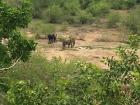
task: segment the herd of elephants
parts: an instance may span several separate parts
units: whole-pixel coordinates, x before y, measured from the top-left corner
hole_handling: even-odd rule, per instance
[[[61,40],[63,49],[66,48],[66,45],[69,49],[71,47],[72,49],[75,45],[75,38],[71,36],[70,36],[66,38],[64,38]],[[50,33],[52,34],[48,34],[47,38],[48,36],[48,44],[51,44],[56,42],[58,38],[57,35],[58,34]]]

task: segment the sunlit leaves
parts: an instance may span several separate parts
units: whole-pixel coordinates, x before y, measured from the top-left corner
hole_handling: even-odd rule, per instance
[[[33,43],[35,42],[31,40],[27,40],[24,38],[22,36],[17,30],[17,28],[23,28],[27,27],[29,22],[31,21],[32,15],[31,10],[32,10],[30,1],[28,0],[23,0],[19,2],[18,6],[14,7],[8,5],[2,1],[1,3],[0,1],[0,42],[4,39],[6,38],[8,41],[8,45],[1,44],[0,47],[0,68],[6,67],[11,64],[16,60],[20,58],[20,60],[25,61],[27,61],[31,54],[31,51],[34,50],[35,50],[36,43]]]

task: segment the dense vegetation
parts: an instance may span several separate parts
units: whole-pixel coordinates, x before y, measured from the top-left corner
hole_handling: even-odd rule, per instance
[[[110,9],[129,9],[134,7],[135,6],[137,1],[135,0],[85,0],[65,0],[67,1],[61,0],[46,0],[48,1],[40,0],[33,0],[33,7],[34,9],[33,14],[34,18],[39,18],[43,19],[47,22],[54,23],[61,23],[65,22],[72,23],[81,23],[79,24],[91,23],[96,19],[94,18],[101,16],[105,16],[108,12],[109,14]]]
[[[48,61],[45,59],[35,54],[28,62],[19,64],[13,68],[5,74],[1,74],[1,86],[0,84],[1,94],[2,94],[0,99],[9,104],[7,105],[76,105],[94,105],[98,104],[103,105],[136,105],[140,102],[139,97],[140,76],[139,72],[140,68],[139,59],[136,53],[137,53],[139,38],[135,36],[131,36],[128,42],[129,46],[121,46],[116,50],[118,55],[119,59],[111,58],[104,58],[105,63],[110,67],[105,70],[99,68],[92,64],[87,63],[80,61],[71,61],[70,63],[66,63],[58,59],[54,58],[52,61]]]
[[[106,26],[109,28],[120,28],[127,29],[128,33],[139,34],[140,32],[139,33],[140,28],[140,24],[138,20],[140,17],[140,7],[136,5],[140,4],[139,3],[139,0],[46,0],[33,0],[33,18],[36,19],[42,20],[46,25],[46,27],[50,27],[50,24],[61,24],[63,25],[62,28],[69,24],[71,25],[76,24],[80,24],[78,25],[85,24],[91,24],[93,23],[100,24],[99,20],[101,19],[105,19],[107,22],[105,26]],[[48,29],[50,30],[45,31],[45,34],[50,32],[55,31],[55,25]],[[127,11],[127,13],[121,14],[118,12],[114,12],[114,10],[120,10]],[[41,30],[39,28],[35,27],[37,30]],[[41,31],[41,33],[44,33],[44,31]],[[41,24],[43,23],[38,23]]]
[[[108,65],[108,69],[104,70],[101,69],[92,64],[80,61],[72,61],[67,63],[55,58],[50,61],[48,61],[36,54],[32,56],[30,60],[29,59],[32,50],[35,50],[36,45],[34,41],[25,39],[18,30],[21,28],[27,27],[31,20],[31,3],[27,0],[23,0],[23,2],[19,2],[18,0],[8,1],[9,5],[5,4],[2,0],[0,0],[0,41],[5,38],[9,39],[8,44],[0,43],[0,70],[2,71],[0,74],[0,104],[5,105],[138,105],[140,102],[140,69],[139,58],[137,54],[140,39],[138,35],[134,35],[130,36],[127,42],[127,46],[121,46],[117,48],[116,53],[119,59],[111,58],[104,58],[104,63]],[[108,21],[107,26],[110,28],[114,27],[123,26],[127,28],[131,33],[136,34],[134,33],[140,34],[140,22],[139,24],[140,11],[139,7],[135,7],[139,0],[66,0],[33,0],[33,17],[40,19],[48,23],[60,23],[67,22],[70,24],[81,24],[90,23],[94,22],[96,18],[104,18],[109,11],[111,12],[107,17]],[[118,13],[112,13],[111,9],[130,9],[133,8],[128,15],[127,20],[124,16],[122,19]]]
[[[20,33],[17,29],[18,28],[25,28],[31,20],[31,6],[29,2],[24,1],[19,5],[21,6],[16,8],[7,6],[6,4],[1,1],[0,2],[0,13],[1,11],[0,18],[0,53],[0,71],[4,70],[11,67],[18,61],[20,60],[23,61],[27,61],[30,55],[32,50],[35,50],[35,44],[33,40],[27,40],[22,37]],[[4,38],[7,38],[9,40],[7,44],[2,42]]]
[[[127,29],[128,32],[135,34],[139,34],[140,26],[140,24],[138,20],[140,17],[140,8],[138,5],[140,2],[139,0],[32,0],[33,5],[32,6],[32,11],[33,17],[35,20],[39,20],[39,22],[31,24],[31,27],[30,27],[33,32],[43,34],[47,34],[51,32],[57,31],[55,27],[57,26],[51,24],[61,24],[61,26],[60,26],[62,30],[68,25],[74,25],[91,24],[95,23],[96,24],[103,24],[99,22],[100,19],[104,19],[108,22],[101,26],[107,26],[107,28],[120,28]],[[17,6],[18,3],[19,5],[19,1],[17,0],[6,0],[8,4],[15,6]],[[124,11],[122,14],[118,12],[114,12],[115,9],[115,11],[119,10],[123,10]],[[36,24],[38,25],[33,25]],[[47,31],[46,29],[47,27]]]

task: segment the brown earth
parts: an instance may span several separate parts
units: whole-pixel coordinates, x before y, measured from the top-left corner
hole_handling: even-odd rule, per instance
[[[102,62],[101,61],[103,57],[109,57],[116,56],[115,53],[115,49],[120,45],[125,45],[119,41],[122,41],[123,39],[123,38],[118,30],[110,29],[101,29],[90,27],[69,27],[66,32],[57,32],[59,36],[60,35],[71,35],[75,37],[76,37],[76,44],[74,48],[68,48],[64,50],[62,50],[62,44],[63,43],[59,42],[49,45],[47,39],[41,39],[37,41],[38,43],[37,49],[36,52],[40,54],[47,59],[50,60],[54,57],[59,57],[63,60],[70,61],[68,60],[79,59],[84,60],[88,62],[93,63],[102,68],[106,68],[107,66]],[[29,36],[31,37],[31,32]]]

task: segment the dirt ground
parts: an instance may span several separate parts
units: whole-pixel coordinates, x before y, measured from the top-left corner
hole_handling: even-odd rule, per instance
[[[60,42],[59,41],[53,44],[49,45],[47,39],[41,39],[37,40],[38,45],[37,48],[36,53],[38,53],[40,54],[47,59],[50,60],[54,57],[59,58],[59,57],[63,60],[69,61],[74,59],[75,60],[77,59],[84,60],[91,63],[95,64],[100,67],[103,68],[107,68],[107,66],[102,62],[101,61],[103,57],[109,57],[116,56],[115,53],[115,49],[120,45],[125,45],[119,41],[121,41],[123,40],[123,36],[120,36],[120,32],[118,30],[110,29],[101,29],[90,27],[87,28],[86,26],[84,27],[72,27],[68,28],[65,32],[55,32],[59,35],[63,35],[63,36],[67,35],[71,35],[75,37],[76,39],[76,44],[74,48],[68,48],[64,50],[62,50],[62,43]],[[28,33],[30,38],[32,35],[29,31]]]

